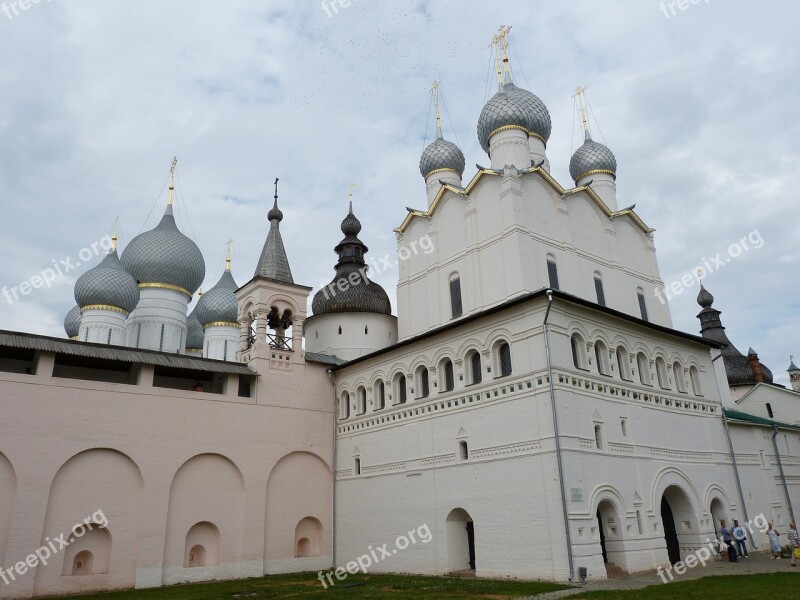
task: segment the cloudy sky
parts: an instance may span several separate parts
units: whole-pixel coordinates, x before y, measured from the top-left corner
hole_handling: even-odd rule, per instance
[[[619,205],[633,205],[655,232],[662,278],[669,285],[712,256],[727,257],[729,247],[748,234],[758,242],[706,278],[732,340],[743,352],[752,345],[783,384],[789,353],[800,355],[798,296],[800,217],[792,181],[800,162],[799,3],[791,1],[702,0],[683,9],[653,0],[582,1],[469,1],[353,0],[346,8],[316,1],[192,1],[43,0],[24,9],[0,3],[0,196],[3,230],[0,246],[0,286],[15,287],[65,258],[77,263],[79,251],[107,235],[118,218],[121,244],[158,222],[165,203],[164,187],[173,154],[179,158],[178,223],[199,244],[207,261],[206,288],[216,282],[224,267],[225,241],[234,237],[234,275],[241,284],[250,278],[265,236],[274,177],[281,177],[282,231],[296,282],[316,287],[330,279],[350,182],[356,182],[355,205],[373,256],[395,252],[394,230],[408,206],[425,207],[425,191],[418,169],[419,154],[434,131],[429,116],[431,81],[442,79],[445,136],[458,142],[467,157],[467,181],[477,163],[489,163],[475,136],[477,118],[490,90],[488,41],[501,24],[511,24],[512,62],[519,82],[543,99],[552,114],[553,132],[548,148],[553,174],[567,188],[569,155],[579,142],[570,92],[585,84],[596,121],[595,135],[617,155]],[[61,335],[75,280],[95,259],[12,303],[0,296],[0,328]],[[696,286],[670,301],[675,327],[697,333]],[[389,271],[375,277],[393,295],[397,273]]]

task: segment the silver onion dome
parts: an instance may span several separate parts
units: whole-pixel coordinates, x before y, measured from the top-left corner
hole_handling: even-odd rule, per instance
[[[238,303],[233,292],[239,287],[233,278],[230,270],[226,269],[217,284],[202,296],[198,303],[195,311],[200,324],[205,326],[211,323],[223,322],[228,323],[238,323]]]
[[[66,315],[64,323],[64,328],[66,333],[69,338],[74,338],[78,336],[82,317],[80,307],[76,305]]]
[[[197,316],[197,307],[191,312],[187,318],[187,334],[185,348],[188,350],[202,350],[204,342],[204,330]]]
[[[457,172],[459,176],[463,175],[465,167],[465,158],[462,152],[458,146],[452,142],[448,141],[441,137],[439,137],[426,147],[422,154],[419,166],[422,177],[425,178],[434,171],[447,170],[451,170]]]
[[[136,280],[123,268],[118,257],[116,248],[114,249],[95,267],[86,272],[79,277],[74,288],[74,296],[78,306],[82,308],[95,305],[115,307],[129,313],[134,310],[139,300],[140,292]]]
[[[569,168],[570,175],[576,182],[584,176],[593,172],[602,171],[609,172],[613,175],[616,175],[617,163],[615,157],[611,150],[606,146],[595,141],[587,134],[585,142],[573,155],[570,161]]]
[[[205,276],[205,264],[202,254],[196,244],[189,238],[178,230],[170,203],[159,224],[153,229],[138,235],[128,244],[121,258],[121,265],[141,283],[165,284],[178,287],[185,291],[190,295],[197,291]]]
[[[484,151],[489,152],[489,139],[494,132],[504,127],[516,126],[524,129],[530,133],[539,137],[546,143],[549,139],[551,132],[551,120],[549,112],[543,102],[535,95],[509,82],[503,85],[501,89],[486,103],[481,112],[478,123],[478,135],[480,144]]]

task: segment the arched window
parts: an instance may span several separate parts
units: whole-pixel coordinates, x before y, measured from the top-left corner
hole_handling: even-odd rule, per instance
[[[702,392],[700,384],[700,378],[698,368],[692,365],[689,369],[689,374],[692,387],[693,394],[697,396],[702,396]]]
[[[643,527],[642,523],[641,514],[639,510],[636,511],[636,516],[638,531],[639,535],[643,535]]]
[[[675,382],[676,389],[681,393],[686,393],[686,382],[684,377],[683,368],[679,361],[675,361],[673,364],[673,375]]]
[[[464,461],[469,459],[469,455],[468,442],[464,440],[459,442],[459,456],[460,460]]]
[[[187,567],[202,567],[206,566],[206,550],[204,546],[199,544],[195,544],[190,550],[189,554]]]
[[[496,348],[496,354],[497,354],[499,377],[512,375],[512,366],[510,345],[504,341],[498,344]]]
[[[339,415],[340,419],[347,419],[350,414],[350,397],[348,392],[344,392],[340,398]]]
[[[602,424],[596,423],[594,429],[596,447],[599,451],[603,449],[603,429]]]
[[[597,340],[594,345],[596,363],[596,367],[599,374],[609,376],[610,374],[610,367],[608,363],[608,348],[603,341]]]
[[[459,274],[455,273],[450,277],[449,284],[452,318],[456,318],[462,315],[463,311],[462,295],[461,290],[460,279]]]
[[[467,355],[467,363],[469,366],[469,384],[478,384],[482,382],[482,370],[480,353],[474,350]]]
[[[621,428],[621,430],[623,437],[628,437],[627,419],[625,418],[621,418],[620,422]]]
[[[602,306],[606,306],[606,302],[603,285],[602,276],[599,272],[595,272],[594,277],[594,281],[595,289],[596,293],[597,303]]]
[[[637,354],[637,367],[639,374],[639,378],[641,383],[648,386],[652,385],[651,372],[650,373],[649,361],[644,353],[641,352]]]
[[[82,551],[77,553],[73,560],[72,575],[76,576],[81,575],[88,575],[93,573],[92,569],[93,565],[93,553],[87,550]]]
[[[360,475],[361,473],[361,461],[360,457],[356,457],[354,460],[354,474],[356,475]]]
[[[375,410],[382,410],[385,406],[385,386],[383,380],[378,380],[376,381],[374,389],[374,394]]]
[[[548,275],[549,287],[554,290],[558,290],[560,289],[559,285],[558,270],[556,261],[554,255],[547,255],[547,267]]]
[[[768,416],[770,418],[774,418],[774,415],[771,403],[766,403],[766,407]]]
[[[440,386],[442,392],[448,392],[453,390],[455,383],[453,362],[449,359],[444,359],[440,364]]]
[[[187,533],[185,543],[184,568],[217,566],[219,562],[220,534],[219,530],[216,525],[207,521],[203,521],[192,526]]]
[[[642,320],[648,321],[648,313],[645,298],[644,292],[642,288],[637,288],[637,298],[641,316]]]
[[[362,415],[366,413],[366,391],[363,386],[359,386],[356,393],[357,399],[356,415]]]
[[[655,363],[658,384],[661,389],[670,389],[668,378],[667,367],[665,360],[661,357],[657,357]]]
[[[619,375],[621,380],[631,381],[630,364],[629,355],[627,351],[623,346],[619,346],[616,351],[616,355]]]
[[[574,366],[579,369],[587,370],[586,366],[587,362],[585,354],[585,343],[581,335],[577,333],[574,333],[571,338],[571,346],[573,362]]]
[[[401,372],[395,376],[394,385],[394,404],[405,404],[407,400],[407,390],[406,377]]]
[[[430,389],[429,372],[427,367],[422,366],[417,369],[416,375],[417,391],[417,398],[420,399],[429,397]]]

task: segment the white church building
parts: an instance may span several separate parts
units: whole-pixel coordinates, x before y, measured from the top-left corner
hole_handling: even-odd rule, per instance
[[[161,222],[83,274],[75,283],[75,306],[64,321],[68,340],[0,330],[0,598],[20,598],[324,569],[345,564],[423,525],[431,530],[430,542],[413,544],[372,567],[374,571],[514,577],[563,581],[639,572],[676,562],[717,537],[721,519],[747,521],[760,514],[784,531],[800,501],[800,368],[790,363],[791,390],[778,385],[752,349],[744,357],[727,337],[710,292],[700,289],[700,336],[673,329],[669,307],[653,292],[663,289],[652,230],[616,192],[617,161],[609,148],[593,140],[584,117],[585,141],[568,162],[573,181],[566,186],[550,175],[550,114],[541,99],[512,82],[503,31],[496,39],[499,86],[478,117],[478,137],[489,161],[466,180],[462,150],[444,138],[437,114],[437,137],[419,161],[426,192],[416,209],[398,210],[399,277],[395,315],[385,289],[369,278],[363,229],[351,206],[341,225],[334,279],[317,292],[294,281],[281,236],[277,186],[263,250],[250,280],[240,287],[231,274],[230,254],[222,278],[187,311],[205,276],[205,258],[172,217],[172,188]],[[63,534],[72,542],[42,562],[25,558]],[[766,549],[767,537],[755,530],[748,543]]]

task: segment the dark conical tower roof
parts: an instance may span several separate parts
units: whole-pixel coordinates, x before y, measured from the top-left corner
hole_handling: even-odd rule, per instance
[[[282,211],[278,207],[277,178],[275,184],[274,206],[267,215],[270,222],[270,229],[253,277],[264,277],[285,283],[293,284],[294,282],[279,227],[283,217]]]
[[[391,314],[391,305],[385,290],[378,284],[368,279],[366,274],[368,269],[364,257],[369,248],[357,237],[363,226],[354,214],[351,202],[349,213],[342,222],[341,229],[345,236],[334,250],[340,256],[335,268],[336,274],[332,282],[315,294],[312,304],[313,315],[341,312],[365,312]]]
[[[701,289],[696,302],[703,308],[698,315],[701,325],[701,335],[705,338],[720,343],[722,347],[721,351],[729,385],[741,385],[758,383],[749,360],[736,348],[728,338],[720,318],[721,312],[712,306],[714,298],[701,284]],[[766,365],[761,364],[761,371],[765,383],[773,383],[773,375]]]

